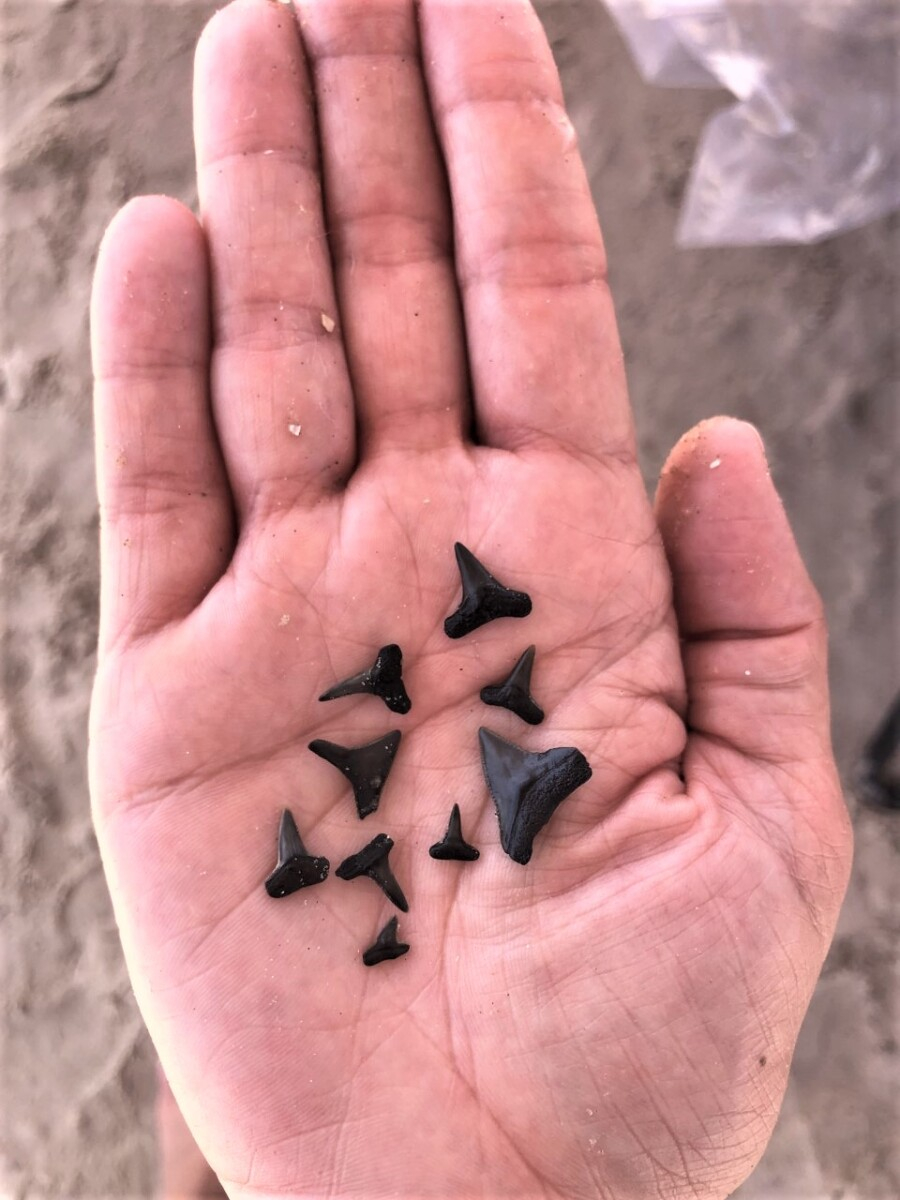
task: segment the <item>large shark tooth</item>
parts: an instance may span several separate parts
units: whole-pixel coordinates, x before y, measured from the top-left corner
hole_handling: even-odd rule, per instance
[[[543,752],[529,752],[482,727],[479,734],[484,775],[498,814],[501,844],[505,852],[516,862],[526,864],[531,858],[534,838],[547,822],[560,803],[591,777],[592,771],[584,755],[574,747],[556,747]]]
[[[439,860],[473,861],[479,858],[480,851],[466,842],[462,835],[459,804],[454,804],[444,838],[430,847],[429,853],[432,858]]]
[[[531,678],[536,646],[532,645],[524,651],[508,676],[503,682],[482,688],[480,694],[482,700],[485,704],[507,708],[529,724],[536,725],[544,720],[544,712],[530,694]]]
[[[335,871],[336,875],[343,880],[351,880],[363,875],[367,876],[379,885],[390,900],[403,912],[408,912],[408,903],[401,888],[391,870],[388,860],[389,853],[395,843],[387,834],[379,834],[360,851],[346,858]]]
[[[372,946],[363,952],[362,959],[365,966],[373,966],[383,961],[395,959],[407,953],[410,948],[408,944],[398,942],[397,937],[398,919],[395,915],[387,923],[380,932]]]
[[[288,809],[284,809],[281,816],[279,831],[277,865],[265,882],[266,891],[273,898],[282,898],[302,888],[323,882],[327,876],[330,864],[326,858],[309,855],[302,842],[293,815]]]
[[[457,541],[454,547],[462,584],[462,601],[456,610],[445,619],[444,627],[447,637],[460,638],[492,620],[504,617],[526,617],[532,610],[532,601],[526,593],[512,590],[498,582],[466,547]]]
[[[374,812],[378,807],[382,790],[392,766],[401,737],[401,732],[395,729],[368,744],[357,747],[345,747],[319,738],[309,744],[309,749],[341,771],[349,780],[353,788],[358,814],[361,819]]]
[[[371,667],[332,686],[319,697],[319,701],[326,701],[354,694],[369,693],[380,697],[390,710],[400,714],[408,713],[412,706],[402,679],[402,651],[397,644],[389,644],[379,650],[374,663]]]

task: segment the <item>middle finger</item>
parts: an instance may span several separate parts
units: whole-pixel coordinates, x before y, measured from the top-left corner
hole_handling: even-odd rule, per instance
[[[364,452],[437,449],[460,440],[468,423],[465,341],[453,259],[451,210],[444,168],[434,131],[422,73],[414,0],[296,0],[317,100],[329,234]]]

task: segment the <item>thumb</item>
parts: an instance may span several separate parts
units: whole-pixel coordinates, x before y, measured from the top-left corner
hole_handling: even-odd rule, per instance
[[[656,512],[672,574],[688,696],[688,743],[683,763],[688,792],[702,791],[729,810],[783,855],[815,915],[829,935],[847,882],[851,844],[849,824],[831,749],[827,669],[827,638],[822,603],[804,567],[782,505],[771,480],[761,438],[753,426],[731,418],[714,418],[695,427],[678,442],[664,467],[656,499]]]

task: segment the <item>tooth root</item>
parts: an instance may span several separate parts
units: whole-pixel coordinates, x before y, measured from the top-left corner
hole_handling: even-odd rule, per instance
[[[525,617],[531,612],[532,604],[530,597],[525,593],[512,590],[495,579],[471,552],[460,543],[455,543],[455,551],[461,579],[463,596],[460,605],[444,622],[445,634],[452,638],[460,638],[492,620],[504,617]]]
[[[531,858],[534,838],[548,821],[559,804],[591,777],[592,771],[584,755],[574,747],[556,747],[543,752],[529,752],[482,727],[479,731],[483,772],[497,811],[502,849],[515,861],[525,865]]]
[[[365,874],[379,885],[389,899],[403,912],[408,912],[408,902],[389,865],[388,856],[394,844],[392,839],[386,834],[379,834],[361,850],[345,859],[334,873],[340,878],[349,881]]]
[[[390,772],[401,738],[400,730],[393,730],[371,743],[358,747],[346,747],[321,739],[315,740],[309,744],[309,749],[339,770],[347,777],[353,789],[358,814],[361,819],[377,810],[384,785]]]
[[[454,804],[451,813],[446,833],[443,839],[430,847],[429,853],[432,858],[442,860],[473,861],[480,857],[480,851],[466,842],[462,835],[460,809],[458,804]]]
[[[397,937],[398,919],[395,915],[387,923],[380,932],[372,946],[363,952],[362,959],[365,966],[374,966],[385,960],[393,960],[407,953],[410,948],[408,944],[398,942]]]
[[[388,708],[403,715],[410,710],[411,704],[402,679],[402,651],[397,644],[389,644],[380,649],[371,667],[334,685],[318,697],[321,702],[356,694],[373,694],[382,699]]]
[[[302,842],[293,815],[286,808],[281,815],[278,843],[278,861],[275,869],[265,881],[266,892],[273,898],[282,898],[302,888],[323,882],[327,876],[330,864],[326,858],[309,855]]]
[[[481,699],[485,704],[507,708],[529,724],[536,725],[544,720],[544,712],[530,694],[531,678],[536,649],[532,644],[520,657],[507,678],[499,684],[489,685],[481,689]]]
[[[403,715],[410,711],[411,703],[402,679],[402,651],[397,644],[389,644],[380,649],[372,669],[373,689],[390,710]]]

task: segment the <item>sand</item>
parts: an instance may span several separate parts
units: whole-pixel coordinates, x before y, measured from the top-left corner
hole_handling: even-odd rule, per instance
[[[193,0],[7,0],[3,7],[3,113],[2,540],[4,633],[1,827],[5,988],[2,997],[4,1121],[0,1195],[14,1197],[144,1197],[155,1179],[154,1058],[131,995],[91,831],[85,773],[85,729],[96,630],[97,556],[89,397],[87,294],[98,239],[110,215],[132,193],[163,190],[193,204],[189,85],[193,42],[212,5]],[[651,481],[678,433],[702,416],[726,410],[757,421],[813,576],[824,595],[831,623],[835,742],[845,780],[864,739],[888,703],[897,681],[897,274],[899,221],[887,220],[818,247],[682,252],[673,247],[678,202],[702,121],[726,99],[713,92],[665,92],[643,86],[598,0],[556,0],[542,9],[561,67],[606,234],[646,474]],[[851,796],[859,848],[851,889],[834,946],[805,1024],[781,1121],[762,1165],[739,1193],[743,1200],[896,1200],[900,1189],[896,988],[900,819],[860,809]]]

